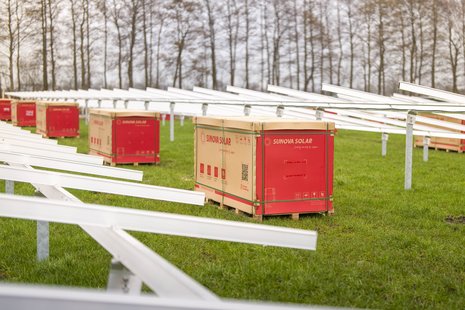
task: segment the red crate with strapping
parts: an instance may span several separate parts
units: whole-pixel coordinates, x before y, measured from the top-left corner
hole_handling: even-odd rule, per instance
[[[11,120],[11,104],[12,100],[11,99],[1,98],[0,99],[0,120],[7,121]]]
[[[103,156],[106,162],[112,164],[119,164],[158,163],[160,160],[160,116],[159,112],[130,110],[100,109],[91,109],[89,121],[89,153],[91,154]]]
[[[79,137],[79,107],[78,103],[64,102],[36,102],[36,132],[41,134],[45,137]]]
[[[29,126],[33,127],[36,126],[36,102],[34,101],[16,100],[12,102],[11,110],[12,108],[12,123],[17,126],[24,127]]]
[[[325,213],[333,213],[332,197],[333,193],[334,123],[318,121],[289,120],[278,118],[253,118],[249,117],[235,118],[195,117],[194,121],[195,127],[195,189],[206,193],[207,198],[240,211],[256,216],[286,214]]]

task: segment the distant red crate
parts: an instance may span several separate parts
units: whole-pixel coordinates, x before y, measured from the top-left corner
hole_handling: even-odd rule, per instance
[[[11,120],[11,101],[13,100],[2,98],[0,98],[0,120],[4,120],[6,121]]]
[[[37,115],[36,119],[37,133],[39,133],[46,137],[79,137],[79,107],[78,103],[62,102],[36,102],[36,111]]]
[[[12,102],[11,109],[12,123],[17,126],[23,127],[28,126],[32,126],[32,127],[36,126],[36,105],[35,101],[24,101],[16,100]]]
[[[160,160],[159,154],[160,146],[159,142],[160,138],[160,114],[157,112],[130,110],[98,109],[90,109],[89,128],[89,153],[91,154],[103,156],[106,162],[112,164],[135,163],[158,163]]]
[[[195,190],[204,192],[207,198],[249,214],[260,217],[264,215],[316,213],[333,213],[333,173],[334,123],[318,121],[289,120],[277,118],[226,117],[197,117],[193,120],[195,127]]]

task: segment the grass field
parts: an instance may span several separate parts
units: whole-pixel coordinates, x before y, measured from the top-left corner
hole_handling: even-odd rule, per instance
[[[422,162],[422,149],[414,150],[413,173],[413,190],[404,191],[404,136],[390,135],[387,158],[381,158],[381,134],[339,131],[335,139],[335,151],[334,216],[310,215],[301,217],[300,221],[293,221],[286,217],[267,218],[262,224],[300,228],[319,231],[317,252],[140,233],[131,233],[145,244],[221,297],[351,307],[391,309],[412,308],[463,309],[465,304],[465,224],[454,223],[454,219],[465,214],[465,154],[431,151],[429,162]],[[37,263],[35,259],[35,222],[0,218],[0,281],[9,282],[44,283],[58,285],[105,288],[111,256],[78,227],[73,225],[51,224],[51,255],[48,261]],[[144,170],[144,183],[188,189],[193,189],[193,126],[188,120],[184,127],[176,126],[176,142],[169,143],[169,126],[161,127],[161,164],[157,166],[142,165],[133,169]],[[202,207],[78,191],[71,191],[83,201],[102,204],[248,222],[255,222],[246,216],[238,216],[231,211],[219,210],[210,204]],[[87,129],[81,123],[81,139],[63,139],[58,143],[77,146],[80,152],[87,153]],[[16,193],[30,195],[33,191],[29,184],[16,184]],[[3,180],[0,184],[3,192]]]

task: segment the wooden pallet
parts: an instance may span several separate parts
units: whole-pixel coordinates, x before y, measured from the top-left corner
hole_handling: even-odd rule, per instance
[[[301,213],[279,214],[274,214],[258,215],[249,213],[242,210],[236,207],[223,204],[224,203],[211,199],[207,199],[207,202],[218,207],[218,209],[225,210],[234,211],[235,214],[248,216],[252,218],[261,222],[262,222],[264,217],[277,216],[287,216],[296,221],[300,219],[301,216],[313,214],[318,214],[327,215],[331,216],[334,215],[334,209],[333,211],[323,212],[319,213],[321,212],[314,213],[316,212],[306,213]]]

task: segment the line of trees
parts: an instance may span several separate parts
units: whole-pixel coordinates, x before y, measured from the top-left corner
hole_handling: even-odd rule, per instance
[[[465,0],[219,0],[2,0],[0,4],[0,87],[9,90],[27,90],[150,87],[162,88],[172,86],[188,88],[194,85],[222,89],[229,84],[261,90],[269,83],[318,93],[323,82],[331,83],[388,95],[394,91],[399,79],[461,92],[465,91],[465,71]]]

